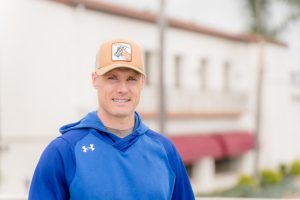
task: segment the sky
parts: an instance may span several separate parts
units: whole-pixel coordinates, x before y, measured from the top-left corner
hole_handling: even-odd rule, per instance
[[[190,0],[165,0],[165,10],[167,15],[175,17],[180,19],[184,19],[190,21],[195,22],[212,27],[220,27],[217,29],[225,30],[229,32],[239,32],[244,29],[244,24],[241,18],[242,12],[239,11],[239,4],[234,3],[238,0],[196,0],[198,1]],[[159,12],[160,0],[142,0],[144,1],[136,0],[98,0],[101,1],[105,1],[111,3],[115,3],[121,6],[127,6],[133,8],[142,9],[140,10]]]
[[[244,8],[244,0],[165,0],[165,7],[166,15],[200,24],[212,28],[231,33],[241,33],[247,31],[247,13]],[[290,24],[287,30],[283,31],[281,35],[279,36],[281,40],[287,43],[289,47],[289,56],[291,63],[291,67],[295,70],[300,70],[300,19],[299,22]],[[160,0],[100,0],[117,4],[121,6],[126,6],[133,8],[147,11],[158,12],[160,5]],[[272,18],[269,20],[275,24],[281,21],[288,10],[283,4],[275,4],[272,9],[273,13]]]

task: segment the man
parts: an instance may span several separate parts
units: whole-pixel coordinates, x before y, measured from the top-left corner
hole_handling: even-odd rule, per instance
[[[35,170],[29,194],[29,200],[59,199],[86,200],[141,200],[166,200],[170,199],[187,200],[194,199],[192,189],[184,166],[178,153],[173,145],[168,139],[148,128],[142,121],[139,115],[134,111],[139,102],[140,94],[144,84],[145,75],[141,50],[136,43],[124,40],[115,40],[104,43],[98,52],[95,71],[92,75],[92,83],[98,94],[98,110],[88,114],[78,122],[63,126],[60,130],[62,135],[53,140],[44,151]]]

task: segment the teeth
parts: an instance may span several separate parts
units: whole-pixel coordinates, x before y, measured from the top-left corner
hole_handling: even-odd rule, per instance
[[[113,99],[114,102],[121,103],[125,103],[129,101],[128,99]]]

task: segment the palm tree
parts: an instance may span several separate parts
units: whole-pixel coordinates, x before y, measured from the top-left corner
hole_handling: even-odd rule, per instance
[[[259,180],[260,154],[260,137],[261,133],[260,129],[262,121],[261,120],[262,100],[263,88],[264,68],[265,43],[264,38],[276,39],[281,32],[285,31],[289,24],[294,21],[298,20],[300,17],[300,0],[245,0],[246,10],[248,11],[249,21],[249,32],[253,33],[259,36],[258,51],[258,71],[257,75],[258,77],[256,87],[256,123],[255,128],[256,134],[255,149],[256,151],[254,165],[255,173],[255,177]],[[289,11],[287,15],[283,18],[281,22],[275,25],[269,23],[272,9],[271,11],[272,6],[276,3],[284,4]]]
[[[249,32],[264,36],[270,38],[276,39],[280,33],[285,31],[289,24],[300,19],[300,0],[244,0],[244,5],[248,13],[249,28]],[[280,4],[285,7],[289,11],[286,15],[281,21],[276,24],[270,24],[270,19],[272,14],[272,7],[276,4]]]

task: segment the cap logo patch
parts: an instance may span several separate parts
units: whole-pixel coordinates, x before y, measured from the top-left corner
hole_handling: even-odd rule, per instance
[[[115,43],[113,44],[112,45],[112,61],[131,61],[131,46],[129,44],[123,43]]]

